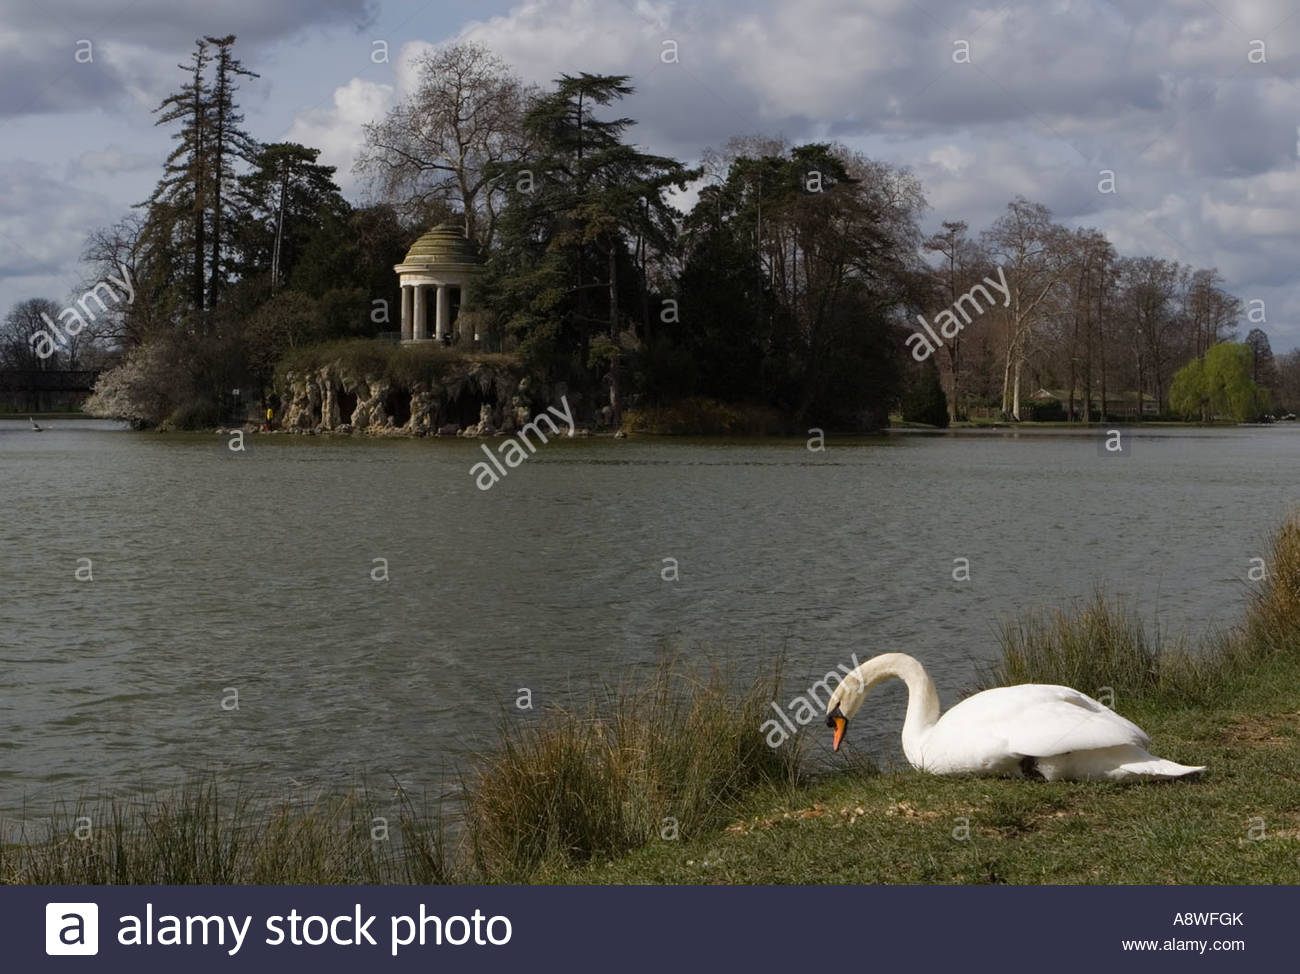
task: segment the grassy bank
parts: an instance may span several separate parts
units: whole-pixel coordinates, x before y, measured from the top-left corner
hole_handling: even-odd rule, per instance
[[[876,775],[829,775],[800,788],[753,794],[726,828],[677,843],[653,842],[629,856],[552,876],[557,881],[612,883],[1300,883],[1300,520],[1292,519],[1275,536],[1268,577],[1239,627],[1199,647],[1157,646],[1135,617],[1101,595],[1071,612],[1036,613],[1003,629],[1003,659],[980,680],[984,687],[1027,682],[1064,683],[1101,696],[1110,687],[1116,709],[1149,731],[1154,754],[1210,769],[1200,780],[1156,783],[1079,783],[931,776],[900,768]]]
[[[516,356],[506,354],[474,352],[432,343],[404,346],[376,340],[342,340],[290,350],[277,365],[275,386],[283,392],[286,372],[308,372],[327,366],[337,367],[340,371],[361,376],[386,377],[401,388],[409,389],[419,383],[429,387],[435,386],[451,369],[480,363],[505,370],[522,371],[522,365]]]
[[[706,436],[711,435],[765,436],[790,434],[796,431],[790,419],[767,407],[748,404],[728,403],[702,397],[688,397],[664,406],[626,409],[623,413],[622,430],[633,434]]]
[[[1196,647],[1157,645],[1133,614],[1101,595],[1074,610],[1031,614],[1004,628],[1002,660],[981,678],[985,685],[1025,682],[1064,683],[1104,698],[1151,733],[1154,754],[1210,769],[1200,780],[1128,784],[936,777],[897,767],[878,774],[860,754],[837,755],[840,770],[812,777],[798,743],[771,750],[758,731],[770,700],[783,699],[772,671],[741,684],[719,673],[693,674],[668,664],[640,688],[609,691],[586,710],[558,712],[527,730],[503,728],[502,744],[468,768],[455,815],[402,799],[398,813],[385,812],[364,792],[316,803],[263,808],[208,783],[141,804],[107,803],[64,810],[50,832],[0,848],[0,881],[35,883],[387,883],[487,882],[702,883],[1287,883],[1300,882],[1300,519],[1277,532],[1267,577],[1238,627]]]
[[[29,418],[40,420],[76,419],[78,420],[95,418],[86,413],[79,410],[69,410],[65,411],[29,412],[0,411],[0,420],[25,420]]]

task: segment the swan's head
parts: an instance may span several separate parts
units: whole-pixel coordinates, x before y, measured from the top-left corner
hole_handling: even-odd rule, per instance
[[[827,726],[834,729],[833,744],[833,750],[838,751],[847,727],[848,718],[844,715],[840,706],[836,705],[828,714],[826,722]]]
[[[869,691],[893,673],[889,665],[898,654],[887,654],[862,663],[843,678],[827,702],[827,714],[826,723],[834,732],[832,747],[838,751],[846,732],[848,722],[862,706]]]

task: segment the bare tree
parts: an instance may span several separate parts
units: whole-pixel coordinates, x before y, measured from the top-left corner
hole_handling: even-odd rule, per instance
[[[479,44],[465,43],[441,48],[414,61],[419,79],[416,91],[379,121],[365,126],[365,145],[353,168],[408,216],[439,202],[452,205],[462,216],[466,235],[487,248],[494,237],[500,193],[494,183],[500,165],[525,158],[528,150],[521,122],[534,93],[495,55]]]
[[[1141,397],[1150,389],[1158,409],[1163,409],[1166,383],[1177,361],[1178,350],[1183,344],[1180,329],[1184,319],[1178,314],[1174,302],[1187,269],[1177,262],[1150,256],[1126,258],[1121,261],[1122,299],[1130,326],[1129,336],[1136,360],[1139,401],[1139,419],[1141,415]]]
[[[1069,300],[1069,324],[1066,351],[1068,362],[1068,403],[1067,418],[1072,421],[1075,417],[1075,394],[1080,378],[1083,384],[1078,416],[1083,423],[1089,420],[1093,386],[1094,347],[1100,345],[1099,324],[1101,316],[1099,283],[1103,288],[1108,269],[1115,259],[1114,249],[1102,232],[1092,228],[1079,228],[1067,237],[1069,251],[1067,272],[1072,284]]]
[[[36,336],[43,331],[49,334],[50,328],[42,314],[56,321],[60,309],[56,302],[43,298],[30,298],[13,306],[0,325],[0,367],[23,370],[46,370],[64,367],[58,348],[54,354],[44,358],[37,354]]]
[[[924,249],[941,255],[941,266],[937,269],[936,277],[948,306],[955,305],[959,294],[963,293],[974,283],[978,282],[988,260],[977,245],[967,237],[968,225],[963,221],[944,221],[940,232],[923,241]],[[946,354],[948,407],[950,422],[964,418],[962,371],[962,353],[965,334],[958,333],[944,344]]]
[[[1196,270],[1185,279],[1182,297],[1182,312],[1191,340],[1188,357],[1202,357],[1213,344],[1234,338],[1241,309],[1241,300],[1221,289],[1222,280],[1216,268]]]
[[[1002,411],[1020,421],[1020,394],[1022,373],[1035,327],[1047,316],[1047,297],[1060,280],[1063,272],[1061,257],[1064,230],[1051,222],[1051,214],[1046,206],[1017,197],[983,238],[993,258],[1003,269],[1012,294],[1009,310],[1011,322],[1003,368]]]

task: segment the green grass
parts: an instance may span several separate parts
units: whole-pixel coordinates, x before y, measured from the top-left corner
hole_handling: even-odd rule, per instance
[[[552,882],[607,883],[1294,883],[1300,880],[1300,716],[1296,689],[1300,676],[1294,663],[1275,660],[1208,709],[1142,704],[1119,708],[1153,734],[1153,752],[1173,760],[1210,766],[1201,780],[1134,784],[1053,782],[932,776],[909,770],[893,770],[873,776],[830,775],[806,787],[753,794],[725,829],[688,836],[677,842],[652,842],[632,855],[545,877]]]
[[[277,803],[268,807],[240,788],[205,777],[171,793],[131,799],[100,799],[61,806],[37,833],[22,831],[13,842],[0,844],[0,883],[53,885],[164,884],[443,884],[452,878],[446,843],[448,831],[439,806],[422,806],[399,794],[397,820],[382,818],[376,803],[364,788],[346,795]],[[0,822],[0,834],[8,835],[13,823]]]
[[[740,684],[717,671],[697,675],[669,662],[643,686],[608,690],[581,711],[555,711],[531,728],[503,727],[502,744],[464,771],[463,796],[453,815],[405,799],[389,836],[375,840],[376,806],[367,792],[266,808],[208,781],[169,796],[64,809],[43,832],[0,847],[0,883],[422,883],[467,882],[632,883],[1289,883],[1300,882],[1300,518],[1292,518],[1276,534],[1267,578],[1239,626],[1198,647],[1158,645],[1129,611],[1100,595],[1071,611],[1033,613],[1003,630],[1003,659],[983,678],[985,683],[1061,682],[1100,696],[1107,687],[1115,708],[1150,732],[1153,753],[1177,762],[1209,766],[1202,778],[1169,782],[1083,783],[931,776],[899,767],[880,772],[850,745],[836,759],[841,769],[810,779],[799,740],[774,752],[759,731],[770,700],[781,699],[776,668]],[[94,823],[89,835],[77,834],[82,814]]]
[[[516,881],[601,857],[622,854],[668,834],[704,831],[727,824],[739,797],[759,787],[800,780],[800,749],[770,749],[760,729],[764,713],[780,687],[775,670],[739,689],[717,669],[701,677],[666,660],[645,687],[611,693],[584,712],[555,712],[537,728],[520,731],[504,730],[501,748],[482,759],[466,782],[465,831],[472,858],[472,874],[486,879]]]
[[[480,364],[522,376],[524,368],[517,356],[498,353],[468,352],[462,349],[430,343],[403,346],[376,340],[341,340],[303,347],[290,351],[281,359],[276,370],[276,388],[283,391],[286,385],[286,372],[300,373],[334,365],[351,374],[381,376],[389,379],[400,388],[409,389],[419,382],[434,388],[449,372],[459,369],[470,369]]]
[[[636,434],[671,435],[783,435],[795,432],[791,422],[776,411],[767,407],[749,404],[729,403],[703,397],[687,397],[662,406],[626,409],[623,413],[622,429],[626,432]]]
[[[1213,637],[1197,651],[1182,645],[1159,647],[1130,612],[1099,595],[1071,612],[1036,613],[1003,629],[1004,658],[982,680],[984,686],[1024,682],[1061,683],[1094,692],[1110,687],[1116,709],[1149,731],[1154,754],[1183,763],[1209,766],[1200,779],[1168,782],[1086,783],[934,776],[897,769],[876,775],[832,774],[804,787],[754,793],[725,829],[689,835],[679,842],[653,842],[629,856],[546,877],[551,881],[614,883],[1300,883],[1300,519],[1291,518],[1275,536],[1268,578],[1239,628]]]

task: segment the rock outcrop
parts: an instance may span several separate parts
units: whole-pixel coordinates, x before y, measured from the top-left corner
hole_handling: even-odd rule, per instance
[[[353,373],[343,362],[335,361],[310,369],[285,372],[278,388],[282,403],[276,426],[293,432],[338,432],[344,429],[372,435],[447,435],[486,436],[515,430],[530,418],[529,383],[520,366],[509,366],[466,357],[445,363],[432,382],[415,380],[405,384],[395,376]]]

